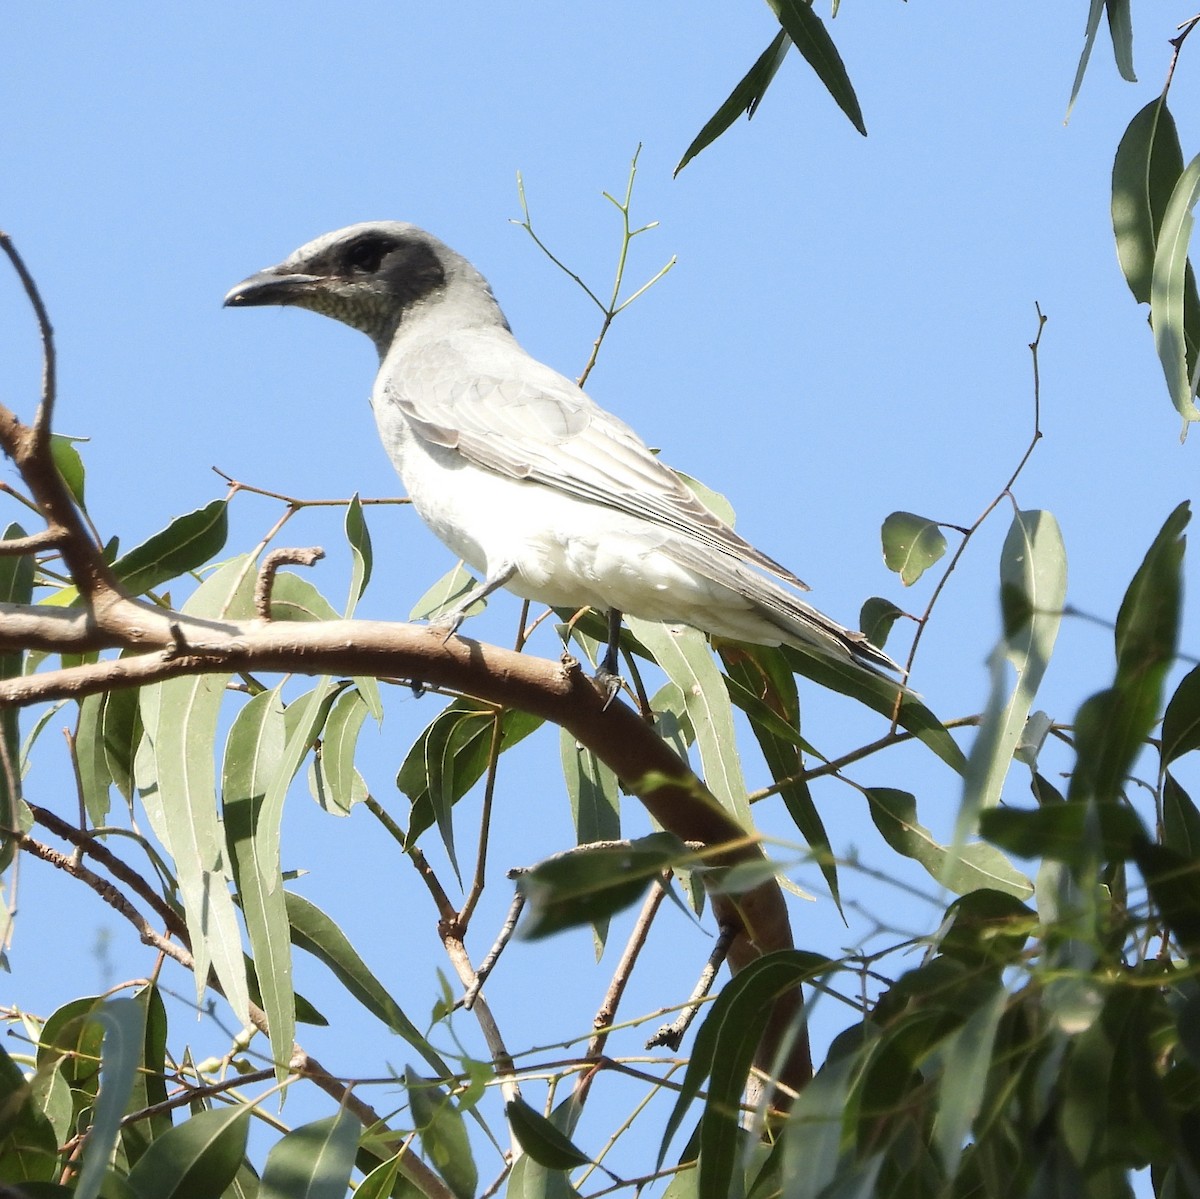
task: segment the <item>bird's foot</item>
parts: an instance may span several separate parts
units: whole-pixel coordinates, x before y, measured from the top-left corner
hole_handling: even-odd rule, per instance
[[[605,697],[602,710],[607,710],[623,686],[623,681],[618,673],[612,671],[605,665],[601,665],[593,677],[595,685]]]
[[[433,630],[442,634],[443,645],[457,633],[465,618],[465,613],[460,607],[432,618],[428,621],[428,627]]]

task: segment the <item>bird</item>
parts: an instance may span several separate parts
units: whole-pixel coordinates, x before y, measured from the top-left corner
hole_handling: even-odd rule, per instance
[[[308,241],[279,263],[251,275],[227,292],[225,307],[296,306],[333,318],[368,335],[378,351],[380,365],[370,399],[380,438],[419,516],[446,546],[482,578],[440,622],[451,636],[471,606],[500,588],[549,607],[592,608],[608,615],[608,643],[596,677],[610,687],[618,683],[618,649],[623,613],[649,621],[688,625],[724,639],[765,646],[798,645],[875,674],[900,668],[865,635],[840,625],[799,597],[808,587],[798,576],[744,539],[704,504],[627,423],[593,401],[578,385],[521,348],[485,277],[465,258],[422,228],[401,221],[374,221],[351,225]]]

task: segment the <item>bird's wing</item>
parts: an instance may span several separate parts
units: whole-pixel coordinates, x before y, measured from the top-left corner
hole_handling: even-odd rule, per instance
[[[444,340],[405,357],[402,367],[383,380],[383,402],[396,404],[420,436],[435,444],[455,450],[470,462],[503,475],[547,485],[578,499],[603,505],[685,534],[722,553],[767,570],[795,586],[808,589],[795,575],[743,539],[703,505],[676,474],[662,463],[629,426],[594,403],[581,389],[513,344],[502,345],[465,338]]]

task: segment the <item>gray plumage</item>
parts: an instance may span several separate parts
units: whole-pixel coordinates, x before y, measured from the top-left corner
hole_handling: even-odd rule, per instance
[[[594,606],[618,619],[621,612],[651,620],[689,624],[712,634],[763,645],[801,643],[869,669],[897,667],[861,633],[841,627],[798,597],[805,584],[711,513],[625,422],[601,408],[571,381],[528,355],[517,343],[485,279],[466,260],[423,230],[396,221],[353,225],[303,245],[282,263],[247,278],[226,295],[226,305],[297,305],[328,315],[368,334],[379,351],[380,365],[371,400],[381,438],[418,512],[441,540],[484,577],[469,602],[501,586],[548,606]],[[616,670],[614,643],[604,667]]]

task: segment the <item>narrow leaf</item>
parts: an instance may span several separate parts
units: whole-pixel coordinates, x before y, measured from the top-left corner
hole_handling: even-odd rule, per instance
[[[526,939],[540,939],[567,928],[603,919],[636,902],[653,879],[679,864],[694,864],[694,856],[675,835],[660,831],[621,845],[586,847],[545,861],[518,876],[517,885],[527,900],[519,935]]]
[[[14,707],[6,707],[0,713],[0,734],[11,771],[0,768],[0,816],[6,829],[18,828],[21,822],[19,710]],[[32,555],[0,555],[0,602],[28,606],[32,601],[34,577],[34,559]],[[19,651],[0,653],[0,678],[14,678],[24,672],[25,654]],[[6,837],[0,852],[0,871],[6,868],[16,851],[16,841]],[[19,524],[11,523],[4,529],[3,540],[12,540],[25,536],[26,532]],[[0,948],[7,944],[7,933],[0,937]]]
[[[80,789],[89,821],[94,825],[106,824],[110,803],[110,788],[112,779],[104,749],[102,725],[107,696],[103,694],[93,694],[80,701],[74,741],[75,760]]]
[[[477,580],[460,561],[455,567],[435,583],[414,605],[409,614],[409,620],[434,619],[453,608],[477,585]],[[469,616],[484,610],[487,601],[479,600],[466,611]]]
[[[299,948],[313,955],[329,969],[354,999],[417,1050],[440,1076],[449,1078],[454,1072],[434,1049],[363,961],[339,927],[326,913],[303,897],[291,891],[285,891],[286,908],[291,931],[291,941]]]
[[[888,788],[868,788],[865,792],[873,821],[887,843],[896,851],[918,862],[939,882],[958,895],[986,886],[1024,899],[1032,893],[1032,885],[1000,852],[990,845],[976,842],[962,846],[951,866],[950,855],[916,819],[916,800],[910,793]]]
[[[1086,700],[1075,719],[1077,763],[1068,792],[1068,799],[1114,800],[1120,792],[1138,754],[1158,717],[1165,674],[1174,658],[1179,626],[1182,583],[1183,531],[1191,517],[1186,501],[1172,512],[1152,544],[1128,588],[1119,611],[1116,627],[1117,669],[1113,687]]]
[[[997,986],[990,999],[979,1005],[963,1026],[950,1036],[941,1048],[940,1085],[933,1129],[933,1141],[941,1160],[947,1178],[953,1178],[957,1173],[968,1133],[981,1108],[999,1022],[1005,1010],[1008,996],[1004,988]]]
[[[1105,0],[1090,0],[1090,5],[1085,34],[1084,46],[1077,67],[1064,122],[1069,120],[1084,77],[1105,7]]]
[[[975,827],[979,812],[999,803],[1003,786],[1050,657],[1060,624],[1067,583],[1065,549],[1057,522],[1048,511],[1017,511],[1001,552],[1000,573],[1001,601],[1005,616],[1005,635],[993,658],[991,695],[969,757],[954,844],[965,841]],[[1017,678],[1011,694],[1005,699],[1006,682],[1005,659],[1013,666]]]
[[[1110,34],[1112,40],[1115,60],[1121,77],[1128,82],[1137,82],[1133,59],[1133,36],[1130,7],[1130,0],[1106,0],[1106,10]]]
[[[449,820],[451,807],[477,783],[486,769],[490,752],[494,706],[463,697],[452,702],[436,716],[409,751],[397,775],[397,786],[413,803],[407,841],[412,845],[436,820],[444,840],[448,837],[453,845],[453,830]],[[509,710],[502,713],[501,753],[512,747],[542,724],[540,719],[515,710]]]
[[[518,1096],[505,1105],[505,1114],[515,1138],[523,1150],[538,1164],[553,1170],[567,1170],[591,1163],[591,1159],[574,1145],[571,1139],[552,1122]]]
[[[1174,187],[1164,215],[1155,251],[1151,288],[1151,321],[1157,353],[1163,368],[1172,402],[1186,423],[1200,419],[1200,411],[1194,403],[1195,387],[1191,378],[1185,330],[1185,297],[1188,266],[1188,248],[1194,221],[1192,211],[1200,194],[1200,155],[1185,168]]]
[[[293,1129],[275,1143],[268,1154],[259,1189],[259,1199],[344,1199],[355,1162],[355,1153],[362,1124],[343,1108],[336,1114]]]
[[[697,155],[731,127],[734,122],[744,113],[748,118],[752,117],[791,46],[791,42],[782,28],[766,49],[688,147],[674,171],[675,176]]]
[[[155,1140],[131,1170],[126,1181],[136,1199],[196,1199],[200,1196],[220,1196],[235,1177],[245,1154],[251,1107],[236,1104],[199,1112]]]
[[[359,496],[356,492],[347,508],[345,519],[345,533],[352,552],[352,571],[349,596],[344,614],[345,619],[351,618],[358,602],[370,581],[373,565],[373,555],[371,541]]]
[[[230,891],[232,875],[216,803],[214,752],[218,718],[225,690],[225,677],[218,675],[183,676],[141,689],[146,755],[138,755],[145,772],[138,775],[143,804],[156,835],[172,854],[192,942],[198,997],[206,985],[210,960],[238,1020],[247,1021],[249,1001],[239,926]],[[206,580],[182,610],[201,617],[247,617],[251,612],[253,579],[247,557],[232,560]]]
[[[721,645],[719,652],[727,672],[726,682],[732,700],[746,715],[785,807],[808,845],[840,910],[837,868],[828,835],[807,783],[802,776],[805,767],[802,750],[808,748],[799,733],[800,705],[794,677],[782,655],[770,648],[741,646]]]
[[[753,1056],[777,998],[809,978],[828,972],[832,963],[817,955],[794,950],[784,950],[764,955],[740,971],[718,995],[700,1027],[676,1103],[668,1119],[658,1155],[658,1168],[662,1166],[669,1144],[691,1102],[696,1098],[706,1078],[711,1079],[700,1125],[700,1196],[727,1196],[740,1143],[739,1103]]]
[[[1132,293],[1139,303],[1150,304],[1155,252],[1162,221],[1176,183],[1183,170],[1182,152],[1175,122],[1161,95],[1143,107],[1131,120],[1118,146],[1112,172],[1112,220],[1120,266]]]
[[[458,1199],[473,1199],[478,1178],[462,1116],[454,1102],[442,1088],[406,1069],[404,1079],[415,1127],[427,1157]]]
[[[813,69],[832,97],[861,135],[866,136],[867,132],[860,106],[842,60],[823,22],[806,0],[767,0],[781,25],[801,54]]]
[[[1180,682],[1167,705],[1162,724],[1160,752],[1160,760],[1163,770],[1183,754],[1200,748],[1200,666],[1192,669]]]
[[[325,721],[319,763],[319,770],[323,785],[321,804],[326,810],[338,815],[348,814],[353,804],[365,798],[365,786],[355,766],[358,737],[368,712],[366,703],[357,687],[350,687],[340,693],[334,702]]]
[[[132,594],[142,594],[184,573],[195,570],[211,561],[225,545],[228,529],[226,500],[213,500],[203,508],[175,519],[164,529],[119,558],[113,565],[115,575]]]
[[[295,1027],[295,1007],[287,914],[279,878],[279,867],[260,835],[260,820],[266,789],[280,767],[285,747],[285,725],[281,686],[255,696],[240,710],[229,732],[224,755],[222,785],[225,834],[259,984],[262,1005],[267,1014],[277,1078],[286,1078]]]
[[[119,997],[100,1002],[89,1017],[103,1027],[104,1037],[101,1051],[100,1084],[90,1129],[84,1147],[82,1167],[75,1194],[78,1199],[95,1199],[100,1193],[133,1088],[136,1074],[142,1060],[144,1021],[143,1009],[135,998]]]
[[[704,635],[691,628],[673,628],[659,623],[626,618],[634,634],[647,648],[669,678],[678,685],[684,697],[685,707],[694,728],[705,784],[745,830],[753,829],[753,824],[733,726],[732,707],[720,673],[715,664]]]
[[[70,437],[52,432],[50,442],[51,456],[57,470],[76,504],[81,508],[85,508],[85,469],[79,453],[74,444],[87,439]]]

